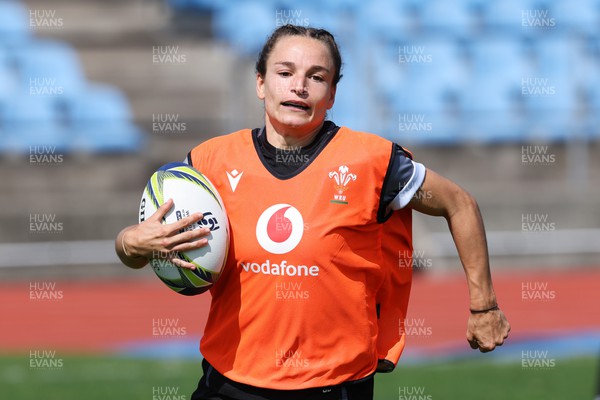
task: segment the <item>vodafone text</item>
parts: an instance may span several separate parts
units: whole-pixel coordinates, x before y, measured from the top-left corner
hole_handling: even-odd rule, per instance
[[[268,259],[261,264],[257,263],[244,262],[240,262],[240,265],[245,272],[252,272],[258,274],[288,276],[319,276],[319,267],[315,265],[311,266],[303,265],[297,265],[289,264],[287,260],[282,260],[279,264],[273,263]]]

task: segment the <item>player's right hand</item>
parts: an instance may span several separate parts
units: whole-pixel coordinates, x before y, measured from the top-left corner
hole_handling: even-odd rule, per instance
[[[177,252],[193,250],[205,246],[208,242],[206,237],[211,231],[207,228],[201,228],[187,231],[183,228],[201,221],[204,216],[200,213],[196,213],[169,224],[162,223],[164,217],[173,206],[173,200],[169,199],[147,220],[126,230],[123,234],[123,245],[131,257],[144,257],[149,260],[159,258],[168,260],[175,265],[182,268],[195,269],[194,265],[177,257]]]
[[[478,349],[482,352],[487,352],[492,351],[497,347],[502,345],[508,337],[511,328],[507,319],[502,310],[498,309],[482,314],[471,314],[468,321],[467,339],[472,349]]]

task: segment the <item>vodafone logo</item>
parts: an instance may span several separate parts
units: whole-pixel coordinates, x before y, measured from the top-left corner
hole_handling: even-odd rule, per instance
[[[266,209],[261,215],[258,220],[256,228],[256,236],[259,243],[265,250],[273,254],[284,254],[289,252],[297,246],[302,238],[304,231],[304,224],[302,216],[296,208],[288,204],[276,204]]]

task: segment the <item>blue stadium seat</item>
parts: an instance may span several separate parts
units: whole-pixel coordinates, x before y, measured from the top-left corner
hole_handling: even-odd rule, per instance
[[[519,41],[506,37],[494,38],[496,37],[490,37],[483,39],[476,39],[467,44],[466,51],[472,67],[472,74],[479,76],[486,76],[489,78],[495,77],[508,78],[518,81],[529,72],[529,61]]]
[[[361,0],[338,0],[332,1],[312,0],[304,0],[300,2],[296,0],[252,0],[279,10],[298,10],[302,11],[303,17],[309,18],[311,26],[320,26],[317,24],[313,24],[312,20],[318,16],[317,14],[332,14],[348,12],[354,12],[359,7],[362,2]],[[307,8],[313,10],[310,12],[304,12]]]
[[[473,31],[475,27],[475,19],[472,13],[472,8],[466,3],[462,1],[430,0],[423,3],[419,11],[422,28],[427,32],[449,33],[462,35],[467,34]]]
[[[122,92],[114,87],[105,85],[93,84],[80,93],[79,97],[72,100],[67,111],[73,137],[74,150],[97,153],[108,152],[134,152],[139,151],[142,141],[142,134],[139,128],[133,124],[128,101]]]
[[[433,128],[430,132],[403,133],[408,142],[452,144],[471,139],[485,143],[522,141],[530,139],[561,140],[572,127],[573,110],[588,107],[597,111],[600,106],[600,89],[596,89],[598,80],[587,77],[596,66],[600,67],[600,51],[583,56],[572,41],[562,39],[569,34],[599,36],[600,0],[583,0],[577,4],[556,0],[461,0],[454,2],[438,0],[375,0],[371,1],[343,0],[328,2],[309,0],[299,3],[295,0],[246,0],[215,2],[208,0],[169,0],[175,7],[184,4],[214,12],[213,31],[217,37],[226,41],[241,55],[255,55],[272,29],[279,24],[276,12],[287,11],[293,23],[298,18],[313,26],[325,27],[336,35],[345,54],[345,77],[338,88],[336,104],[331,113],[334,121],[360,129],[387,132],[395,136],[398,131],[397,114],[423,114]],[[400,61],[400,48],[405,44],[431,58],[431,62],[404,63]],[[555,95],[539,96],[524,94],[531,81],[542,87],[554,87]],[[528,25],[527,18],[556,19],[556,27],[541,29]],[[480,14],[484,30],[474,33],[474,23]],[[458,37],[466,39],[464,48],[453,40]],[[420,19],[423,30],[415,30]],[[573,36],[580,41],[582,36]]]
[[[525,120],[524,101],[521,91],[522,79],[532,74],[528,60],[519,42],[509,37],[495,38],[485,38],[479,39],[468,45],[467,49],[470,59],[470,73],[471,77],[459,95],[461,107],[465,122],[465,131],[467,139],[487,143],[519,141],[524,139]]]
[[[26,7],[19,2],[13,1],[0,1],[0,45],[3,44],[7,46],[16,47],[21,45],[30,38],[30,33],[28,13]]]
[[[463,89],[459,96],[464,123],[465,140],[489,143],[522,141],[524,137],[525,117],[523,112],[519,82],[507,76],[479,76],[473,77]]]
[[[27,92],[45,95],[61,100],[65,98],[76,96],[85,83],[85,78],[76,53],[73,49],[65,43],[45,40],[38,40],[29,43],[15,51],[15,56],[21,77],[21,85]]]
[[[401,65],[407,74],[407,79],[419,79],[423,76],[428,76],[446,86],[459,86],[465,78],[466,68],[466,62],[462,54],[461,48],[457,42],[443,38],[437,38],[435,39],[418,39],[410,41],[401,42],[399,46],[399,60]]]
[[[527,28],[527,21],[524,26],[523,18],[525,12],[526,18],[528,10],[537,10],[546,9],[548,3],[538,0],[491,0],[488,2],[484,3],[483,10],[484,23],[487,28],[517,33],[519,34],[523,32],[524,28]]]
[[[8,64],[11,57],[9,55],[9,50],[2,44],[0,44],[0,63],[1,65]]]
[[[167,0],[167,4],[172,8],[176,10],[186,11],[195,10],[208,11],[212,11],[212,2],[201,0]]]
[[[343,77],[337,86],[335,103],[333,108],[328,113],[330,119],[340,125],[348,126],[358,130],[367,130],[373,127],[375,118],[372,108],[374,104],[370,99],[370,94],[366,89],[367,82],[361,78],[361,69],[362,65],[355,54],[345,54],[344,59],[345,65],[343,71]]]
[[[459,84],[447,83],[456,95],[457,106],[463,122],[463,126],[461,139],[482,142],[514,141],[522,139],[524,122],[522,101],[520,93],[520,88],[522,77],[527,75],[527,63],[518,43],[508,38],[493,39],[489,37],[480,39],[465,44],[464,48],[466,63],[466,67],[459,62],[455,68]],[[439,74],[444,74],[442,65]]]
[[[576,95],[577,87],[573,64],[577,56],[575,43],[567,38],[551,38],[536,40],[534,48],[536,69],[523,83],[524,98],[531,121],[531,129],[538,136],[543,135],[546,140],[564,140],[567,136],[576,111],[579,107],[578,100]]]
[[[443,80],[439,79],[440,75],[421,75],[420,77],[406,79],[398,91],[397,96],[393,105],[394,117],[393,121],[400,138],[399,143],[416,144],[452,145],[457,143],[461,140],[459,128],[459,117],[454,110],[455,94],[453,89],[445,84]]]
[[[600,1],[596,0],[579,0],[575,3],[566,1],[556,1],[551,3],[551,15],[557,19],[557,24],[568,27],[570,31],[575,32],[589,33],[594,34],[599,32],[600,10]]]
[[[523,123],[522,108],[522,101],[520,90],[522,78],[527,75],[527,63],[518,43],[509,38],[487,39],[482,38],[468,44],[466,49],[469,60],[469,79],[462,89],[459,94],[460,106],[465,123],[465,134],[468,139],[481,142],[512,141],[522,139],[523,132],[521,128]]]
[[[586,88],[589,88],[589,105],[596,115],[600,120],[600,35],[596,39],[596,51],[597,51],[595,63],[591,64],[588,71],[584,76],[582,82],[586,84]]]
[[[564,36],[554,37],[549,37],[537,39],[533,43],[533,51],[536,63],[536,73],[544,75],[556,75],[569,74],[572,65],[577,56],[575,46],[576,42]]]
[[[531,122],[530,127],[532,134],[539,138],[554,141],[564,140],[568,137],[570,128],[577,118],[576,110],[578,109],[575,89],[573,83],[567,75],[557,75],[550,78],[541,78],[541,83],[530,85],[529,92],[533,88],[534,94],[526,96],[527,107]]]
[[[276,24],[276,19],[275,10],[256,2],[247,1],[245,2],[231,4],[226,8],[216,14],[213,20],[213,31],[216,36],[229,42],[240,54],[251,55],[255,55],[261,48],[264,42],[273,29]]]
[[[0,121],[0,154],[5,153],[7,152],[6,143],[7,139],[7,135],[1,123],[3,121]]]
[[[12,96],[17,92],[18,84],[18,80],[16,74],[16,72],[13,67],[8,52],[4,47],[0,46],[0,108],[2,108],[10,98]],[[0,109],[0,116],[2,111]]]
[[[456,47],[453,42],[443,39],[431,40],[423,39],[400,43],[399,54],[405,58],[398,60],[405,73],[403,80],[396,89],[395,95],[391,103],[395,115],[394,124],[402,139],[400,143],[415,144],[453,145],[460,141],[459,118],[457,107],[457,93],[465,79]]]
[[[168,0],[169,6],[177,10],[186,11],[194,10],[206,12],[215,12],[221,10],[229,4],[234,3],[234,0],[225,1],[203,0]]]
[[[363,50],[362,57],[357,59],[363,64],[363,69],[362,80],[366,80],[366,77],[371,77],[373,84],[373,88],[378,95],[382,96],[384,102],[388,103],[393,101],[397,94],[405,78],[406,73],[399,61],[398,56],[398,47],[393,45],[387,45],[373,41],[372,45]]]
[[[4,109],[12,97],[16,95],[18,92],[19,85],[13,70],[10,66],[0,63],[0,115],[2,109]]]
[[[600,101],[596,101],[596,92],[600,90],[600,36],[596,37],[590,37],[575,44],[577,48],[574,54],[570,67],[569,75],[576,87],[577,92],[582,96],[583,106],[586,110],[592,111],[596,105],[595,113],[600,112]]]
[[[3,113],[4,126],[7,134],[5,141],[5,150],[14,153],[28,153],[31,146],[49,146],[58,152],[65,152],[69,150],[70,144],[67,132],[61,125],[60,116],[53,103],[48,97],[22,94],[11,98]]]
[[[410,17],[402,3],[392,0],[376,0],[363,2],[357,14],[357,28],[360,34],[363,34],[370,38],[381,38],[392,41],[404,39],[410,34],[414,24],[414,22]]]
[[[596,139],[600,139],[600,76],[594,81],[590,82],[591,89],[588,93],[587,109],[587,117],[586,121],[589,127],[589,134]]]
[[[346,11],[356,13],[356,12],[364,1],[362,0],[341,0],[328,2],[324,2],[320,0],[314,0],[316,5],[320,5],[329,11],[345,12]]]

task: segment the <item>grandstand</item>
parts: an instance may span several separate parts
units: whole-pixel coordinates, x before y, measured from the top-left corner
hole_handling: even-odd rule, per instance
[[[253,63],[260,46],[274,27],[288,22],[329,28],[338,37],[345,61],[336,103],[329,116],[337,123],[380,134],[413,150],[419,160],[462,184],[479,198],[491,236],[492,254],[509,256],[501,264],[526,264],[552,249],[564,249],[544,260],[559,264],[572,259],[578,245],[565,243],[550,231],[541,247],[522,249],[523,243],[535,243],[523,237],[520,245],[507,245],[510,234],[535,234],[522,231],[521,216],[540,213],[562,229],[577,230],[586,250],[576,255],[581,264],[597,255],[592,242],[597,237],[598,157],[600,126],[600,1],[583,0],[575,7],[560,1],[499,1],[463,0],[451,5],[442,1],[345,0],[335,1],[243,0],[218,2],[206,0],[69,1],[7,0],[0,2],[0,152],[5,178],[0,185],[2,199],[13,207],[0,211],[3,228],[0,240],[10,243],[99,240],[106,245],[122,225],[133,222],[141,184],[157,165],[183,158],[190,148],[210,136],[262,124],[262,109],[254,94]],[[444,224],[434,219],[416,218],[416,239],[431,257],[456,261]],[[35,213],[54,214],[66,227],[59,235],[31,234],[27,220]]]

